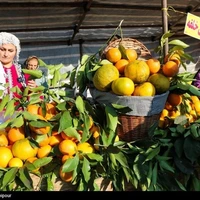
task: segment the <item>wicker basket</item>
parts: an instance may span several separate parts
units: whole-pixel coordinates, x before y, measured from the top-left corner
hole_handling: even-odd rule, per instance
[[[102,53],[101,57],[104,58],[105,58],[105,55],[107,51],[111,48],[119,47],[119,45],[121,45],[126,49],[133,49],[137,51],[138,57],[140,59],[148,59],[152,57],[150,52],[147,48],[147,47],[137,40],[136,39],[128,38],[121,38],[110,42],[107,47],[106,47]]]
[[[117,127],[117,133],[121,141],[122,140],[128,142],[134,141],[137,140],[144,139],[148,138],[148,131],[151,126],[156,123],[158,124],[160,116],[160,114],[161,113],[150,116],[136,116],[124,115],[120,115],[119,114],[118,119],[120,123]]]
[[[113,95],[109,92],[107,93],[101,94],[101,91],[97,92],[93,89],[91,95],[97,102],[106,104],[115,103],[125,106],[128,106],[134,111],[125,115],[119,115],[118,118],[120,123],[117,127],[117,133],[120,139],[128,142],[136,140],[143,139],[148,137],[148,131],[151,126],[155,123],[159,123],[160,114],[165,104],[168,94],[168,93],[160,95],[156,95],[155,97],[138,97],[134,96],[130,97]],[[119,47],[120,44],[126,49],[135,49],[138,54],[138,59],[142,60],[146,60],[152,57],[150,51],[142,43],[135,39],[129,38],[121,38],[110,42],[107,46],[102,53],[101,58],[104,59],[107,51],[111,48]],[[128,100],[132,104],[127,105]],[[141,112],[138,112],[138,108],[139,110]]]

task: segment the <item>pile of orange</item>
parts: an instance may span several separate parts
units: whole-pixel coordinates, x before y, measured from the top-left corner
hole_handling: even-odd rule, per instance
[[[164,59],[162,64],[159,59],[153,57],[149,59],[145,60],[140,58],[135,49],[123,49],[115,47],[111,47],[105,54],[106,59],[114,66],[115,66],[119,73],[119,77],[109,74],[109,76],[113,78],[108,81],[109,77],[106,76],[107,72],[108,71],[104,70],[101,75],[102,79],[100,77],[97,84],[94,79],[94,85],[98,90],[105,91],[109,91],[115,94],[123,96],[153,96],[157,94],[162,94],[169,90],[170,84],[170,79],[178,74],[180,65],[180,56],[175,52],[168,54]],[[107,77],[107,82],[109,82],[109,87],[106,88],[106,90],[102,90],[98,85],[106,85],[105,80],[103,77]],[[148,84],[145,83],[148,82]]]

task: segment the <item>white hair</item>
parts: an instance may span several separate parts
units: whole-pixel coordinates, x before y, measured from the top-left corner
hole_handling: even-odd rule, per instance
[[[19,54],[21,50],[20,44],[20,40],[14,35],[10,33],[4,32],[0,32],[0,46],[4,44],[13,44],[16,48],[16,55],[14,59],[14,63],[17,64],[18,64],[19,60]]]

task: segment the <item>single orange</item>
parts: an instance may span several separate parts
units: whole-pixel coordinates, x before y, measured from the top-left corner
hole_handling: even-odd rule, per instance
[[[56,134],[58,135],[53,135],[49,136],[49,144],[50,146],[54,146],[60,143],[63,139],[61,135],[62,134]]]
[[[129,64],[129,61],[125,59],[121,59],[115,63],[115,66],[118,70],[120,74],[124,74],[124,70],[126,65]]]
[[[162,71],[165,76],[169,77],[173,77],[178,74],[179,70],[179,67],[176,62],[172,61],[169,61],[165,63],[162,67]]]
[[[129,61],[130,62],[135,61],[138,57],[137,51],[134,49],[126,49],[125,52],[126,56]]]
[[[39,148],[38,147],[37,156],[39,158],[47,157],[50,153],[52,149],[53,148],[49,145],[44,145],[46,146],[43,146]]]
[[[9,131],[8,132],[7,137],[9,141],[10,144],[12,144],[18,140],[26,138],[25,137],[25,135],[23,127],[18,127],[20,128],[14,127],[12,129],[11,127]]]
[[[45,112],[42,108],[41,105],[38,110],[38,114],[42,116],[46,119],[48,120],[52,118],[52,117],[56,115],[56,107],[55,103],[46,103],[46,114]]]
[[[155,58],[151,58],[146,61],[146,62],[149,67],[150,71],[150,74],[154,74],[158,72],[159,72],[159,71],[161,67],[161,65],[159,60]]]
[[[106,59],[113,63],[115,63],[120,60],[122,56],[120,50],[117,48],[110,48],[106,53]]]
[[[20,158],[16,157],[12,157],[14,158],[11,158],[8,164],[8,167],[18,167],[19,168],[23,166],[23,162]]]
[[[27,111],[32,114],[38,114],[38,112],[39,106],[36,104],[29,104],[27,107]]]
[[[12,152],[9,148],[5,147],[0,147],[0,167],[5,168],[7,167],[9,162],[12,157],[13,159],[13,155]]]
[[[60,177],[63,181],[67,182],[71,182],[71,181],[73,177],[73,171],[69,172],[63,172],[62,170],[63,166],[61,166],[59,172]]]
[[[177,106],[181,104],[182,102],[182,95],[180,94],[172,93],[171,92],[168,96],[167,100],[169,103],[170,104],[173,106]]]
[[[0,133],[0,146],[7,146],[9,142],[8,138],[7,137],[7,132],[4,130],[5,131],[1,130]]]
[[[67,154],[72,156],[73,155],[77,152],[77,146],[75,142],[71,140],[66,139],[66,140],[61,141],[58,145],[59,149],[62,154]]]
[[[173,52],[171,53],[166,55],[164,59],[164,61],[165,63],[169,61],[172,61],[176,62],[178,66],[181,64],[181,58],[179,54],[175,52]]]

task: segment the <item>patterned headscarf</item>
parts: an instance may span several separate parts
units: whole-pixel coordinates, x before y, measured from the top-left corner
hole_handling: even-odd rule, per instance
[[[13,64],[18,64],[19,60],[19,54],[21,50],[20,44],[20,40],[14,35],[10,33],[4,32],[0,32],[0,46],[4,44],[13,44],[16,48],[16,55],[13,62],[15,63]]]

